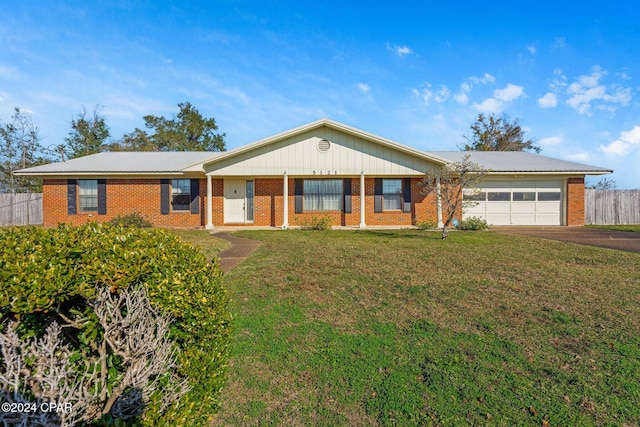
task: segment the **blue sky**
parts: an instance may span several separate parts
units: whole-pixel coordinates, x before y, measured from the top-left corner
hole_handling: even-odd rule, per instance
[[[205,117],[214,117],[230,149],[324,117],[424,150],[456,150],[480,112],[502,114],[521,119],[528,136],[537,140],[544,155],[610,168],[619,188],[640,188],[640,7],[631,1],[536,2],[418,1],[412,2],[262,1],[5,1],[0,4],[0,122],[7,123],[15,106],[31,114],[40,131],[44,146],[60,144],[69,131],[71,119],[85,108],[89,113],[99,104],[115,138],[144,125],[142,117],[147,114],[169,117],[177,112],[178,102],[190,101]]]

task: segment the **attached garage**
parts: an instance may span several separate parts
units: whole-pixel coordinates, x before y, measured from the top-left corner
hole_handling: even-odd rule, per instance
[[[563,191],[563,180],[545,180],[543,181],[524,181],[486,182],[474,192],[467,192],[463,197],[467,200],[475,202],[476,206],[466,208],[462,218],[475,217],[484,218],[489,224],[496,225],[563,225],[563,211],[562,207]]]

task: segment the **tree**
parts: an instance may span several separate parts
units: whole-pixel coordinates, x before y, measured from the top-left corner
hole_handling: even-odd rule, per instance
[[[181,111],[171,119],[150,115],[144,116],[146,128],[153,131],[152,135],[137,128],[133,132],[124,135],[121,141],[111,147],[112,151],[128,151],[132,150],[141,151],[226,151],[224,137],[227,135],[214,133],[218,128],[214,118],[204,118],[200,112],[189,102],[177,104]]]
[[[159,151],[154,143],[146,132],[136,127],[134,131],[124,135],[120,141],[110,144],[109,151]]]
[[[465,151],[524,151],[531,150],[537,153],[541,151],[540,147],[531,139],[525,139],[524,132],[520,124],[520,119],[515,119],[511,122],[506,115],[497,118],[492,114],[488,117],[480,113],[475,123],[471,125],[472,134],[471,137],[463,136],[467,142],[462,149]]]
[[[427,195],[431,194],[435,194],[439,204],[442,209],[443,219],[442,239],[448,238],[448,228],[455,216],[460,214],[465,208],[475,206],[476,202],[467,199],[463,199],[463,193],[467,195],[477,191],[476,185],[479,184],[488,171],[476,163],[471,161],[469,155],[465,155],[461,161],[444,164],[438,168],[427,171],[421,185],[423,194]]]
[[[0,191],[13,193],[30,192],[39,192],[42,188],[41,178],[25,176],[16,176],[12,173],[17,170],[48,163],[49,159],[42,154],[43,148],[40,143],[39,131],[33,122],[30,116],[22,112],[16,107],[12,116],[12,121],[0,127]]]
[[[65,140],[67,147],[69,158],[73,158],[98,153],[107,149],[106,142],[110,135],[110,130],[106,122],[104,117],[99,114],[99,106],[93,110],[93,117],[88,118],[85,108],[71,121],[71,130]]]
[[[611,190],[616,188],[617,184],[615,180],[608,178],[602,178],[595,184],[593,184],[586,187],[590,189],[605,190]]]

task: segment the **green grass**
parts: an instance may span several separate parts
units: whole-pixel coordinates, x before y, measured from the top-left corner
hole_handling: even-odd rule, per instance
[[[184,241],[200,248],[205,255],[208,261],[210,261],[220,252],[230,246],[230,243],[222,239],[211,236],[209,231],[205,230],[183,229],[173,229],[171,231],[178,235]]]
[[[491,232],[456,232],[443,242],[438,234],[409,230],[403,231],[308,232],[304,231],[244,231],[238,235],[264,241],[256,253],[225,276],[224,283],[231,296],[235,331],[222,408],[213,425],[442,425],[541,426],[545,420],[552,426],[640,425],[640,255]]]
[[[601,229],[614,230],[632,232],[640,232],[640,225],[588,225],[585,227],[590,228],[596,228]]]

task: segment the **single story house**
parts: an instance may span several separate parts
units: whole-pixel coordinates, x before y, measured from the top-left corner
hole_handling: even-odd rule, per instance
[[[426,196],[421,193],[420,182],[426,170],[459,160],[466,154],[471,154],[471,160],[490,170],[474,198],[478,204],[464,212],[463,216],[481,216],[494,225],[582,225],[584,221],[584,176],[611,173],[608,169],[580,164],[524,152],[425,152],[328,119],[322,119],[225,152],[107,152],[21,170],[17,174],[43,177],[44,226],[54,226],[58,223],[80,224],[90,220],[103,221],[134,212],[140,213],[158,227],[206,227],[248,225],[282,227],[295,226],[318,214],[330,216],[334,225],[366,227],[376,225],[410,225],[416,221],[442,222],[441,209],[435,195]]]

